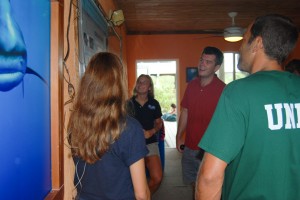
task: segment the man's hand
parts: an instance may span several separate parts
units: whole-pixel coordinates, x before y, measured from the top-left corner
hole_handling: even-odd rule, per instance
[[[181,138],[176,137],[176,147],[178,151],[178,152],[182,153],[183,151],[183,149],[181,149],[181,146],[184,145],[184,140]]]
[[[187,124],[188,112],[189,111],[185,108],[182,108],[179,119],[178,124],[177,132],[176,137],[176,147],[178,151],[178,152],[182,153],[183,151],[184,150],[179,147],[182,145],[184,145],[184,135],[183,135]]]

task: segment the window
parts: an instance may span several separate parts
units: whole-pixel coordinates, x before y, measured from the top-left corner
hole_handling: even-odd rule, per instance
[[[224,53],[224,60],[222,65],[220,69],[217,73],[218,77],[222,80],[227,84],[235,80],[246,77],[248,74],[248,73],[240,71],[237,67],[239,57],[239,53],[231,52],[227,52],[229,53]]]

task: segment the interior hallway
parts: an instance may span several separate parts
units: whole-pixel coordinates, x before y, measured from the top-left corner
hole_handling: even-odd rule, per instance
[[[184,185],[182,181],[181,162],[181,153],[178,152],[176,148],[165,148],[165,166],[163,179],[160,187],[157,192],[153,195],[152,200],[192,200],[193,198],[192,189],[190,186]]]

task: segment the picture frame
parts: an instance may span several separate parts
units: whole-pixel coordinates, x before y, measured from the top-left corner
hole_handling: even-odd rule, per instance
[[[189,82],[198,76],[198,68],[196,67],[187,67],[186,70],[186,80],[187,84]]]

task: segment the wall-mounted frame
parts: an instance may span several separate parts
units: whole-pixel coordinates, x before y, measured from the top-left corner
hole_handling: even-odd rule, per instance
[[[198,68],[196,67],[187,67],[186,70],[186,80],[187,84],[189,82],[198,76]]]
[[[108,25],[106,20],[103,14],[98,6],[94,0],[78,0],[79,15],[78,18],[78,25],[79,47],[79,57],[80,61],[79,72],[80,77],[82,76],[89,61],[92,56],[96,53],[100,52],[107,51],[108,37]]]

